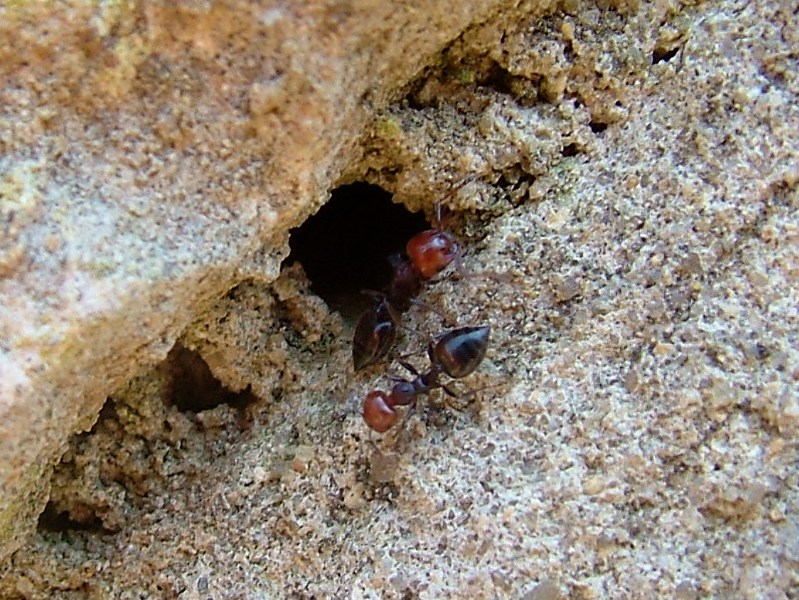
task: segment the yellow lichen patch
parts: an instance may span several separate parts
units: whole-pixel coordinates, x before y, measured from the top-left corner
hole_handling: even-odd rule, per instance
[[[32,162],[25,162],[0,177],[0,277],[4,277],[15,271],[24,260],[26,253],[24,244],[20,240],[20,232],[36,219],[43,205],[40,184],[37,178],[39,166]]]
[[[99,93],[117,99],[125,97],[130,91],[136,79],[138,68],[146,60],[150,53],[149,49],[144,39],[136,34],[125,38],[120,39],[111,52],[105,66],[95,73],[92,88],[96,89]]]
[[[108,0],[99,4],[91,21],[92,25],[99,36],[104,38],[116,30],[117,35],[130,30],[135,23],[135,12],[134,14],[135,3],[124,0]],[[93,5],[98,3],[91,2]]]
[[[0,179],[0,214],[5,222],[11,220],[15,215],[28,214],[34,210],[41,198],[36,185],[36,174],[38,167],[37,163],[28,162],[20,165],[15,169],[3,175]]]
[[[374,130],[377,136],[384,140],[394,140],[400,138],[402,134],[402,127],[400,122],[396,117],[388,116],[387,116],[376,119]]]

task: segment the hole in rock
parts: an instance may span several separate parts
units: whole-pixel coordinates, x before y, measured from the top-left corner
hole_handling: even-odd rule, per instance
[[[667,62],[674,58],[681,48],[679,46],[674,48],[669,49],[665,48],[655,48],[652,54],[652,64],[657,64],[661,62]]]
[[[199,412],[213,408],[224,403],[241,410],[259,399],[252,392],[249,386],[241,392],[234,392],[223,386],[219,380],[213,376],[207,364],[197,352],[185,348],[179,342],[170,350],[164,365],[168,369],[171,379],[168,400],[176,406],[180,411]]]
[[[290,238],[291,251],[286,264],[299,261],[311,281],[311,289],[333,309],[339,311],[346,320],[353,321],[371,302],[370,298],[362,294],[362,290],[380,290],[388,284],[392,274],[388,259],[390,253],[403,252],[407,241],[415,234],[429,226],[422,213],[411,213],[402,205],[393,203],[390,194],[378,186],[360,182],[340,187],[333,191],[330,200],[301,226],[291,231]]]
[[[576,156],[580,151],[579,147],[575,143],[570,143],[563,148],[561,153],[563,157],[569,157]]]
[[[497,91],[502,94],[509,95],[513,95],[513,75],[499,64],[493,64],[489,73],[484,82],[484,85]]]
[[[81,503],[74,504],[70,510],[59,511],[52,502],[48,502],[38,521],[38,530],[59,533],[70,531],[104,532],[104,528],[101,520],[89,506]]]

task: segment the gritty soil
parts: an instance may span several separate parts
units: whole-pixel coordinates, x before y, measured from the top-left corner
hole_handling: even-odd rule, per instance
[[[50,502],[34,538],[0,572],[0,596],[27,598],[606,598],[795,597],[799,588],[797,435],[799,209],[798,64],[785,28],[793,17],[778,7],[720,4],[629,9],[565,4],[547,15],[512,24],[490,23],[466,33],[392,107],[378,115],[362,142],[363,157],[338,183],[368,182],[391,192],[395,201],[432,219],[437,199],[451,211],[445,223],[465,248],[456,271],[425,287],[404,318],[398,342],[389,359],[359,372],[351,368],[351,338],[360,283],[347,279],[343,299],[320,298],[302,265],[287,259],[276,281],[245,280],[200,311],[163,364],[139,375],[111,395],[92,431],[75,437],[53,478]],[[395,360],[402,357],[424,371],[428,341],[452,326],[490,324],[489,354],[476,373],[455,383],[459,400],[434,392],[400,430],[380,436],[365,428],[359,409],[366,392],[391,386],[390,376],[408,376]]]

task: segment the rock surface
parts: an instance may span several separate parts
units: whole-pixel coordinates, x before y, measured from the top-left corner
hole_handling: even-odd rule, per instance
[[[81,5],[55,16],[42,5],[16,5],[3,16],[3,68],[0,282],[0,462],[4,552],[17,548],[47,503],[35,534],[0,570],[2,597],[342,597],[421,598],[790,597],[799,588],[798,451],[799,79],[796,16],[778,4],[474,3],[393,7],[365,2],[257,8],[255,4]],[[459,384],[465,410],[453,410],[434,394],[398,437],[369,435],[359,417],[360,398],[398,372],[387,363],[353,375],[349,362],[349,322],[314,295],[300,265],[282,268],[288,231],[318,206],[336,181],[379,183],[414,211],[442,197],[455,211],[451,225],[464,243],[463,277],[446,279],[421,294],[437,311],[410,310],[398,353],[414,355],[442,326],[439,312],[492,327],[492,344],[482,369]]]
[[[146,366],[163,360],[176,338],[202,306],[245,278],[274,279],[286,249],[287,230],[319,205],[334,179],[358,158],[358,141],[378,108],[468,24],[496,10],[500,3],[486,0],[454,10],[444,4],[409,3],[398,11],[381,2],[303,3],[291,9],[279,3],[71,3],[54,8],[46,3],[15,3],[0,9],[0,68],[3,78],[0,124],[1,220],[0,258],[0,558],[19,545],[20,533],[31,530],[46,501],[50,467],[63,454],[70,434],[90,428],[108,394]]]

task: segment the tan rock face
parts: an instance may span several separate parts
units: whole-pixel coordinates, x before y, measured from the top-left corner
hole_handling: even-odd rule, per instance
[[[0,145],[0,531],[3,555],[25,544],[0,569],[1,597],[417,597],[428,598],[780,597],[796,587],[799,435],[797,330],[799,72],[795,16],[774,6],[485,2],[453,3],[162,3],[79,5],[53,15],[45,4],[2,9]],[[304,265],[284,265],[288,232],[321,205],[333,186],[358,181],[380,184],[411,210],[429,211],[437,198],[453,211],[447,223],[463,243],[462,274],[428,287],[404,318],[396,353],[424,370],[424,345],[451,322],[492,325],[491,347],[480,370],[454,385],[464,392],[455,409],[436,393],[419,406],[400,437],[369,434],[359,416],[362,397],[401,373],[392,360],[353,374],[350,353],[352,318],[340,297],[319,298],[307,276],[313,257],[332,270],[342,249],[317,242]],[[342,242],[378,229],[379,220],[356,227],[337,222]]]
[[[55,10],[46,4],[16,4],[4,9],[0,28],[2,85],[0,213],[0,340],[0,555],[5,556],[43,507],[48,466],[60,457],[70,433],[90,427],[108,393],[145,366],[161,360],[198,309],[245,277],[273,280],[286,249],[286,231],[319,205],[332,181],[358,158],[357,144],[374,112],[466,26],[498,9],[500,2],[472,2],[454,10],[444,4],[407,4],[397,10],[384,3],[304,3],[295,7],[260,2],[204,3],[77,4]]]

